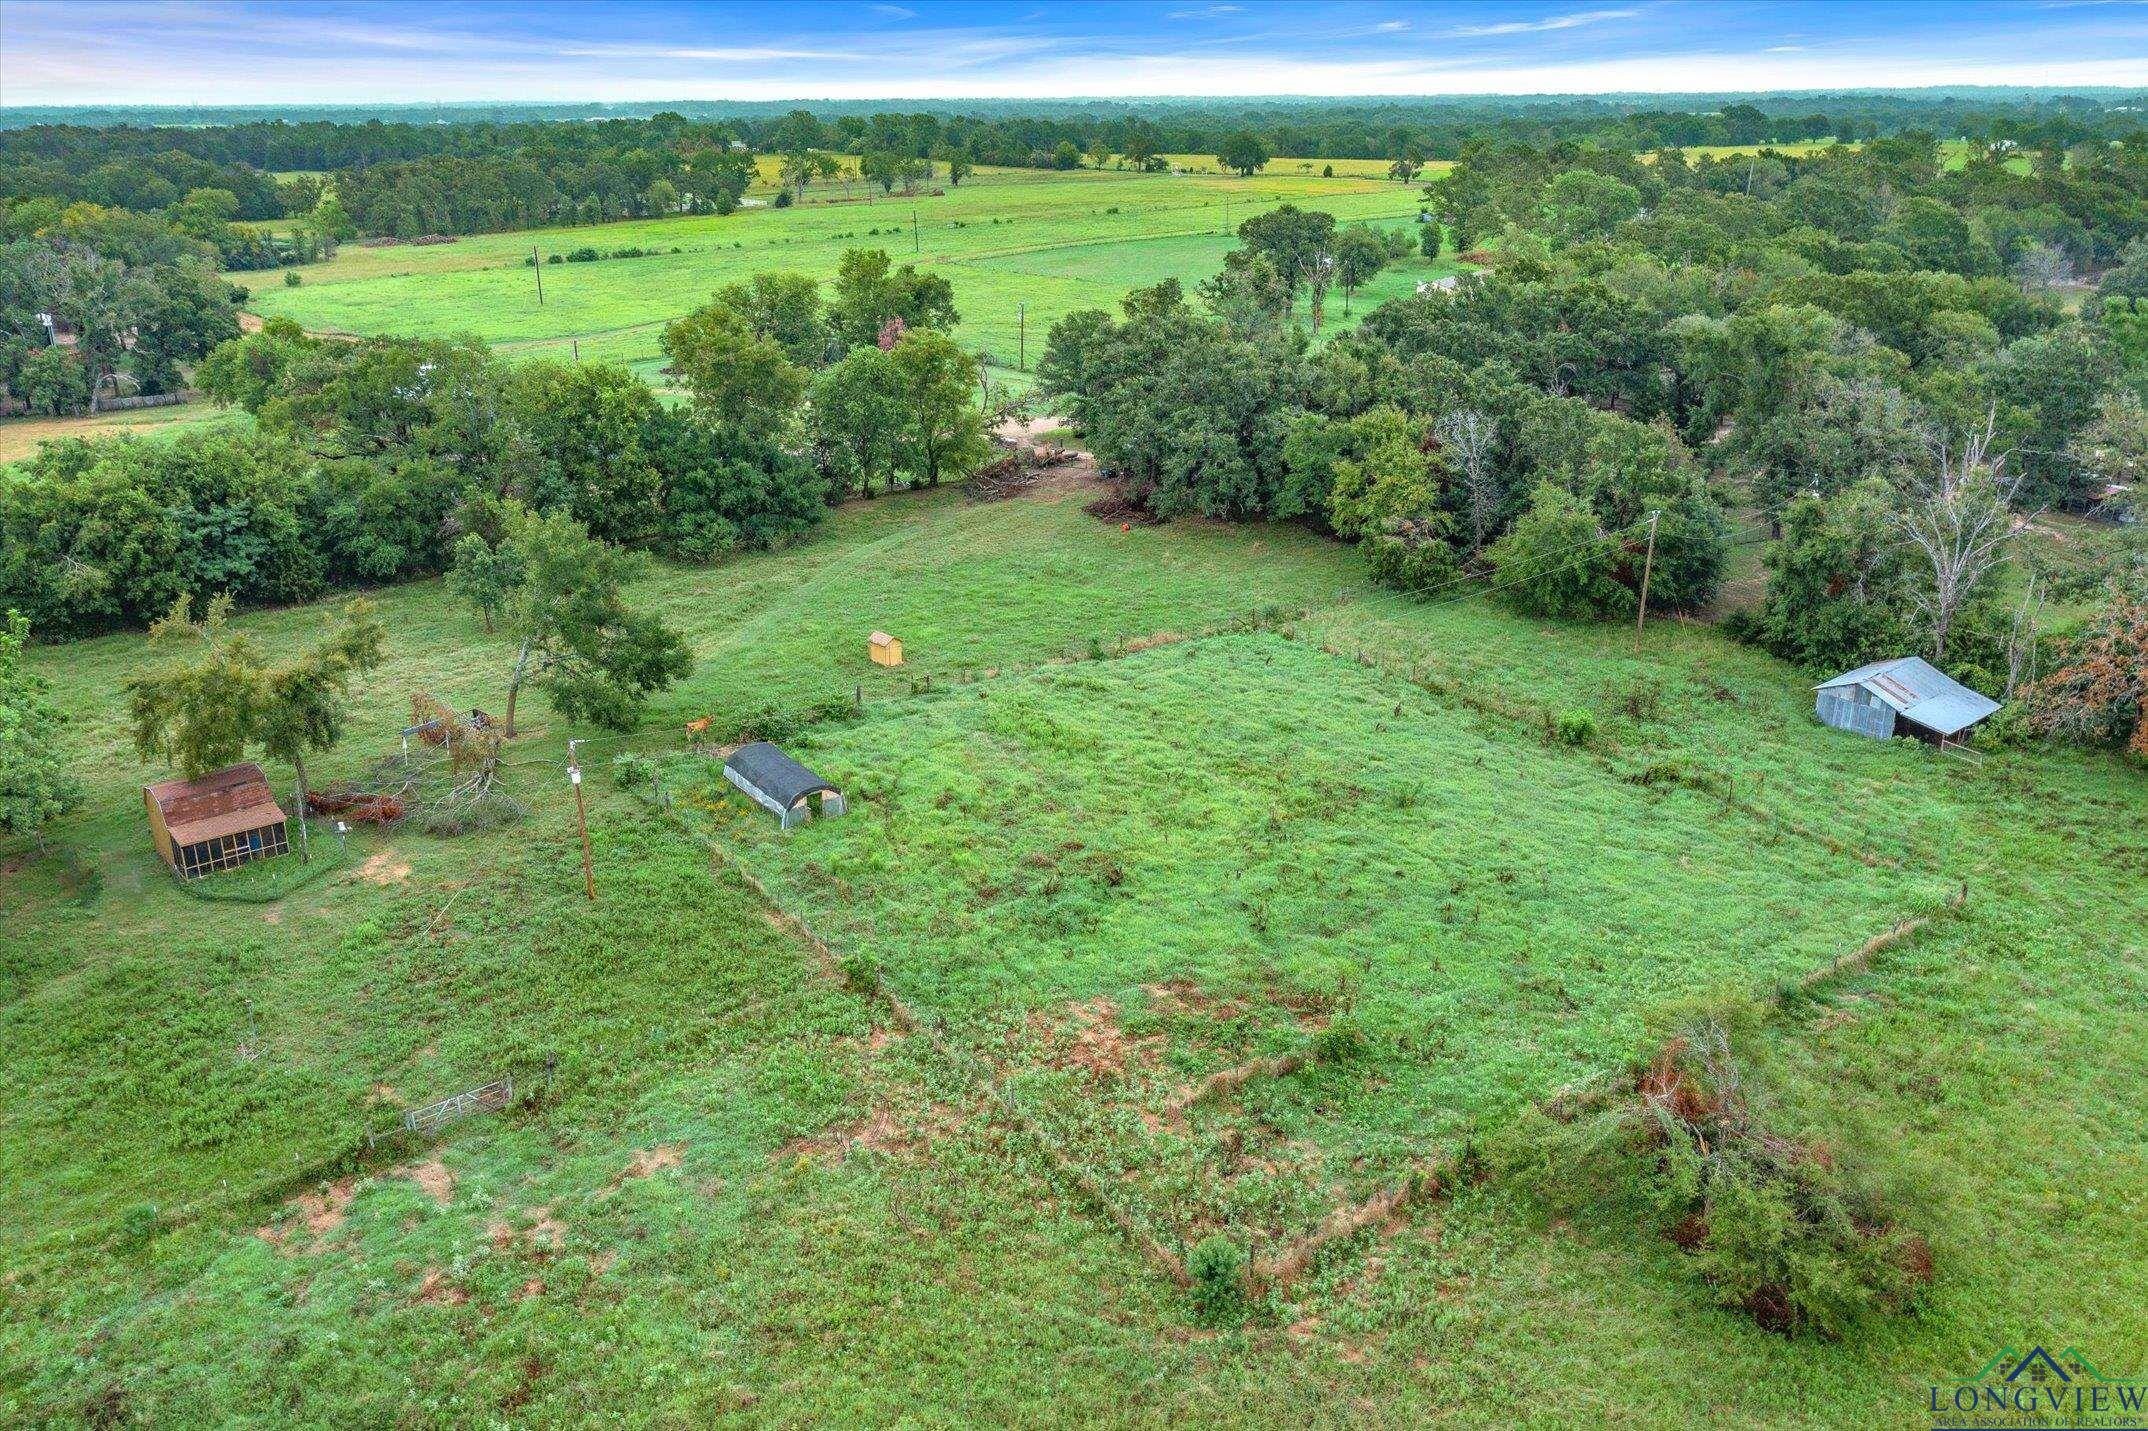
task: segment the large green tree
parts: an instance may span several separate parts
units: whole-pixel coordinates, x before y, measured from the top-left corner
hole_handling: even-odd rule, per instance
[[[645,570],[647,559],[596,539],[569,514],[517,512],[508,518],[507,537],[522,577],[505,606],[501,626],[516,646],[505,709],[505,734],[514,736],[520,694],[532,683],[545,691],[561,714],[612,729],[630,728],[650,694],[689,674],[693,660],[684,639],[656,617],[630,609],[623,589]]]
[[[983,416],[978,405],[980,394],[978,362],[945,334],[927,328],[907,331],[887,356],[900,384],[901,401],[897,456],[914,481],[936,486],[946,475],[965,475],[983,462],[989,451]]]
[[[1537,487],[1528,507],[1505,536],[1489,549],[1488,556],[1496,572],[1496,588],[1507,602],[1529,615],[1573,618],[1629,615],[1635,608],[1636,594],[1616,578],[1624,557],[1619,543],[1605,530],[1589,504],[1571,492],[1549,483]]]
[[[814,448],[822,467],[843,491],[869,496],[891,480],[901,452],[905,410],[905,379],[890,354],[872,344],[851,350],[842,360],[822,371],[812,384],[809,422]]]
[[[808,379],[806,370],[791,360],[778,340],[756,333],[747,319],[729,306],[714,302],[666,326],[660,344],[692,394],[697,409],[720,421],[764,432],[777,432],[787,426],[804,394]]]
[[[1245,177],[1249,177],[1269,161],[1271,152],[1260,136],[1249,130],[1239,130],[1227,137],[1219,147],[1217,155],[1219,163]]]
[[[338,624],[316,642],[287,661],[273,662],[254,641],[229,627],[230,601],[222,597],[209,601],[198,620],[184,597],[150,631],[154,644],[187,643],[191,652],[160,668],[129,677],[126,686],[134,743],[144,758],[161,757],[190,779],[237,760],[251,750],[294,767],[302,841],[309,782],[306,758],[331,751],[344,735],[352,681],[379,663],[386,635],[367,602],[356,599],[347,605]]]
[[[875,343],[890,322],[899,318],[905,328],[953,329],[958,322],[951,285],[944,276],[920,271],[908,263],[897,268],[883,250],[849,249],[841,256],[828,318],[838,338],[849,347]]]

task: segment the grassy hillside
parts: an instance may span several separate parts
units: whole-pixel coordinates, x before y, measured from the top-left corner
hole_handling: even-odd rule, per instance
[[[1265,174],[1248,179],[1084,171],[997,171],[981,174],[939,196],[886,199],[860,184],[853,201],[752,208],[724,217],[681,218],[464,238],[438,246],[343,247],[334,260],[298,270],[304,286],[257,285],[251,307],[267,316],[289,316],[311,329],[407,335],[472,332],[509,350],[565,357],[576,344],[583,357],[638,362],[656,359],[661,325],[700,304],[720,284],[776,268],[830,280],[845,248],[876,247],[944,274],[954,286],[962,342],[1010,368],[1021,358],[1026,321],[1028,363],[1034,364],[1052,322],[1075,308],[1114,307],[1128,289],[1176,277],[1189,289],[1219,269],[1238,222],[1283,201],[1322,208],[1343,221],[1414,222],[1417,191],[1388,181]],[[1413,259],[1385,273],[1356,299],[1359,313],[1455,267]],[[663,249],[654,257],[544,266],[542,306],[526,256],[584,247]]]
[[[53,843],[0,858],[0,1416],[11,1421],[579,1422],[598,1404],[630,1419],[1115,1421],[1470,1422],[1929,1426],[1926,1385],[1976,1371],[2002,1344],[2069,1343],[2123,1375],[2148,1339],[2147,853],[2140,772],[2072,751],[1997,753],[1980,766],[1818,728],[1805,675],[1679,622],[1631,630],[1522,620],[1473,599],[1425,606],[1366,588],[1354,555],[1299,531],[1183,523],[1125,533],[1082,514],[1079,491],[986,505],[947,491],[848,507],[796,550],[656,573],[642,595],[688,631],[701,664],[640,735],[587,750],[598,900],[584,901],[560,723],[537,704],[509,777],[533,814],[504,832],[453,839],[363,833],[283,898],[252,903],[179,890],[150,855],[117,685],[150,656],[137,636],[43,649],[92,798]],[[1330,1249],[1284,1298],[1213,1330],[1111,1219],[1136,1218],[1173,1242],[1221,1229],[1272,1246],[1415,1160],[1503,1126],[1519,1101],[1642,1053],[1692,998],[1771,986],[1966,887],[1966,907],[1758,1029],[1745,1050],[1782,1129],[1876,1172],[1935,1253],[1925,1309],[1834,1342],[1781,1339],[1714,1305],[1683,1254],[1629,1207],[1579,1196],[1579,1179],[1493,1172]],[[835,692],[863,693],[864,713],[791,742],[853,791],[853,814],[780,837],[679,747],[680,717],[793,708]],[[412,690],[496,708],[509,653],[430,583],[379,594],[392,648],[326,778],[392,753]],[[361,1130],[512,1069],[539,1092],[525,1107],[368,1152]],[[1173,1115],[1191,1081],[1245,1057],[1297,1049],[1347,1013],[1369,1047]],[[735,861],[840,952],[865,955],[951,1042],[905,1034],[732,870]],[[672,812],[612,787],[605,762],[628,746],[662,757]],[[242,617],[271,648],[304,639],[320,611]],[[1547,738],[1545,717],[1583,709],[1600,727],[1588,749]],[[865,633],[902,634],[910,665],[870,667]]]

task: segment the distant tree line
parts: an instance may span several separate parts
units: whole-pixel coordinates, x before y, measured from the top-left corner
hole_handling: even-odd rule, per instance
[[[18,609],[45,640],[147,624],[183,600],[227,595],[242,605],[283,604],[450,569],[474,591],[487,586],[483,567],[524,514],[564,517],[600,544],[696,561],[788,541],[816,524],[830,499],[963,476],[985,456],[978,364],[946,335],[956,318],[947,282],[865,250],[848,253],[828,303],[810,278],[772,273],[727,288],[664,335],[692,407],[671,407],[624,367],[544,361],[506,365],[475,340],[315,340],[284,319],[220,344],[199,363],[194,381],[215,400],[251,412],[254,427],[154,440],[55,441],[0,475],[0,610]]]
[[[568,108],[576,122],[482,118],[447,109],[447,122],[262,121],[181,127],[51,124],[0,130],[0,198],[43,198],[160,213],[204,190],[230,196],[233,218],[306,218],[325,192],[317,179],[272,179],[271,172],[323,174],[358,232],[406,237],[585,222],[672,212],[729,212],[751,177],[751,155],[840,154],[867,181],[912,182],[945,171],[956,183],[975,164],[1068,169],[1083,163],[1161,167],[1161,154],[1248,154],[1390,160],[1404,181],[1427,159],[1459,159],[1473,144],[1548,149],[1561,144],[1633,152],[1669,147],[1784,143],[1828,137],[1860,141],[1918,130],[2053,155],[2143,133],[2139,104],[2065,97],[1999,101],[1938,96],[1846,95],[1817,100],[1786,97],[1724,103],[1697,99],[1685,108],[1597,99],[1105,104],[973,104],[892,112],[839,104],[780,112],[765,106],[687,107],[711,119],[666,109],[643,118],[599,118]]]

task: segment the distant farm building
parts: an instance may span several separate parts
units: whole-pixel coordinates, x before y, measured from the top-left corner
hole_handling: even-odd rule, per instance
[[[768,742],[757,742],[740,747],[725,761],[725,779],[779,817],[784,830],[813,818],[813,797],[819,796],[819,813],[825,817],[844,814],[845,806],[840,790]]]
[[[189,780],[170,780],[145,787],[145,804],[152,835],[160,853],[181,877],[189,879],[258,859],[289,852],[287,817],[273,798],[266,776],[258,765],[247,761]]]
[[[869,656],[875,664],[892,667],[901,665],[904,661],[902,642],[888,633],[876,631],[869,637]]]
[[[1953,680],[1919,657],[1907,657],[1874,663],[1846,673],[1816,687],[1816,714],[1826,725],[1880,739],[1904,734],[1945,746],[1959,741],[1970,729],[1999,710],[2001,704]]]

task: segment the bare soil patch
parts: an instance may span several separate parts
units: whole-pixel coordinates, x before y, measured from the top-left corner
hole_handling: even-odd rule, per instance
[[[413,1301],[421,1304],[444,1305],[462,1305],[468,1301],[468,1293],[449,1279],[442,1269],[434,1268],[427,1271]]]
[[[1160,524],[1161,519],[1150,510],[1131,501],[1116,487],[1107,494],[1085,505],[1084,511],[1104,522],[1123,526]]]
[[[1118,1006],[1111,999],[1102,997],[1069,1006],[1056,1017],[1040,1014],[1030,1016],[1029,1028],[1046,1046],[1045,1060],[1051,1067],[1083,1071],[1094,1081],[1123,1078],[1131,1067],[1148,1067],[1154,1063],[1165,1042],[1161,1035],[1130,1039],[1120,1027]]]
[[[410,877],[411,863],[392,849],[380,851],[366,859],[357,872],[359,878],[379,886],[388,886],[404,882]]]
[[[416,1184],[420,1190],[437,1205],[444,1206],[451,1202],[454,1194],[455,1180],[452,1174],[438,1158],[393,1169],[391,1175],[406,1178]]]
[[[257,1228],[257,1235],[286,1252],[295,1254],[299,1249],[294,1235],[303,1230],[308,1240],[316,1243],[335,1231],[345,1219],[348,1208],[355,1196],[357,1181],[356,1176],[348,1176],[330,1184],[320,1192],[303,1194],[289,1200],[284,1207],[296,1217]]]
[[[630,1180],[642,1179],[664,1170],[680,1167],[683,1157],[683,1144],[674,1142],[659,1145],[634,1152],[625,1168],[614,1178],[612,1186],[617,1187]]]

